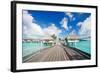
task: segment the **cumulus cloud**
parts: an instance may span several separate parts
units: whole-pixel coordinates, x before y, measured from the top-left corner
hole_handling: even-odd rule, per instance
[[[43,30],[45,34],[50,36],[54,34],[57,36],[61,33],[61,30],[56,27],[55,24],[52,24],[46,28],[43,29]]]
[[[77,26],[80,27],[81,27],[81,26],[83,23],[84,22],[81,22],[77,23]]]
[[[37,24],[35,23],[35,19],[31,16],[32,15],[27,12],[29,11],[23,11],[23,35],[27,37],[31,36],[32,35],[41,35],[39,34],[43,35],[44,34],[41,27]]]
[[[24,25],[28,25],[34,21],[36,20],[31,16],[32,15],[27,12],[29,11],[23,11],[23,23]]]
[[[71,21],[73,18],[73,14],[70,12],[65,12],[65,13],[70,19]]]
[[[73,16],[74,15],[70,12],[66,12],[65,14],[69,16],[71,19]]]
[[[65,16],[60,23],[61,25],[62,23],[62,27],[67,30],[68,30],[68,20]]]
[[[85,37],[90,37],[91,31],[91,17],[87,17],[89,18],[86,18],[86,21],[85,19],[82,23],[81,21],[81,26],[79,31],[79,35]]]
[[[76,35],[76,30],[73,29],[69,34],[70,35]]]
[[[23,21],[22,19],[23,23],[23,37],[26,38],[36,38],[36,39],[41,37],[42,36],[43,37],[50,36],[54,34],[57,36],[59,35],[60,32],[61,34],[61,30],[56,27],[55,24],[51,24],[51,25],[43,29],[44,28],[41,28],[39,24],[35,23],[37,21],[33,18],[35,17],[31,17],[33,16],[27,12],[29,11],[23,11]]]

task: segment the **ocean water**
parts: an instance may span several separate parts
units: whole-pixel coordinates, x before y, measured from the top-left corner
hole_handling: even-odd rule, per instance
[[[91,41],[89,40],[85,40],[87,41],[81,41],[77,42],[75,47],[87,53],[91,54]]]
[[[24,57],[33,53],[42,49],[51,47],[51,45],[46,45],[42,43],[42,44],[39,42],[23,42],[22,45],[22,57]],[[76,45],[70,44],[71,47],[74,47],[78,49],[87,53],[91,54],[91,41],[90,40],[86,40],[84,41],[80,41],[75,44]]]
[[[91,54],[91,41],[89,40],[82,40],[84,41],[80,40],[82,41],[76,42],[76,44],[72,47],[75,47],[76,48],[89,54]]]
[[[22,45],[22,57],[24,57],[33,53],[42,49],[50,47],[50,45],[46,45],[42,43],[38,42],[23,42]]]

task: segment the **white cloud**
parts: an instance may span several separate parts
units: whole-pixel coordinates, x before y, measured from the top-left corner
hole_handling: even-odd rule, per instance
[[[73,18],[73,14],[70,12],[65,12],[65,13],[70,19],[71,21]]]
[[[43,30],[45,34],[50,36],[54,34],[57,36],[59,35],[60,32],[61,34],[61,30],[56,27],[55,24],[52,24],[46,28],[43,29]]]
[[[24,25],[28,25],[29,26],[30,22],[31,24],[34,19],[28,12],[29,11],[23,11],[23,23]]]
[[[60,23],[61,25],[62,23],[62,27],[67,30],[68,30],[68,19],[64,17]]]
[[[32,34],[36,34],[43,35],[44,34],[41,27],[37,24],[36,23],[32,23],[30,26],[32,27],[29,29],[31,33]]]
[[[73,29],[70,33],[69,35],[76,35],[76,30]]]
[[[81,27],[81,26],[83,23],[84,22],[81,22],[77,23],[77,26],[80,27]]]
[[[23,11],[23,37],[26,38],[37,38],[35,39],[42,37],[40,38],[45,37],[46,37],[50,36],[54,34],[57,36],[59,35],[60,32],[61,34],[61,30],[56,27],[55,24],[52,24],[46,28],[42,29],[44,28],[41,28],[39,24],[35,23],[35,21],[34,17],[30,16],[32,15],[27,12],[29,11]]]
[[[88,17],[87,19],[82,22],[80,23],[82,23],[81,27],[79,31],[80,36],[86,37],[90,37],[91,31],[91,17]]]
[[[32,35],[43,35],[44,34],[41,27],[37,24],[35,23],[35,19],[27,12],[29,11],[23,11],[23,35],[27,37],[30,37]]]
[[[66,12],[65,14],[69,16],[71,19],[73,16],[74,15],[70,12]]]

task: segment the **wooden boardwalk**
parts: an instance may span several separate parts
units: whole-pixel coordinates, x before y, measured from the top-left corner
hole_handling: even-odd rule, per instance
[[[90,59],[90,55],[87,54],[79,50],[76,50],[71,48],[65,47],[62,45],[55,45],[54,47],[43,50],[41,50],[41,51],[34,54],[27,58],[26,59],[24,62],[26,63],[29,62],[42,62],[55,61],[59,61],[72,60],[79,60]]]

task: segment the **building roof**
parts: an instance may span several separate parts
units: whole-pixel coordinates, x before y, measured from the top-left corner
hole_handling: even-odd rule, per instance
[[[69,40],[78,40],[80,38],[76,35],[70,35],[66,38]]]

